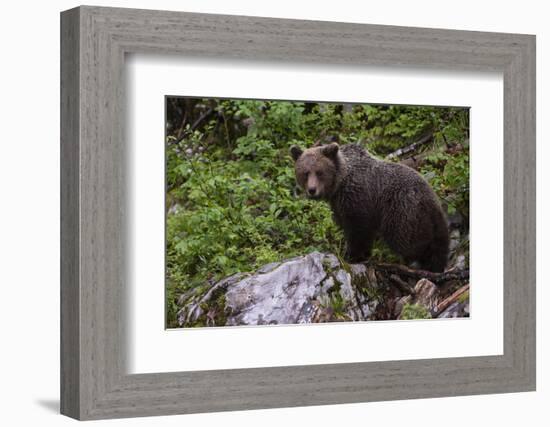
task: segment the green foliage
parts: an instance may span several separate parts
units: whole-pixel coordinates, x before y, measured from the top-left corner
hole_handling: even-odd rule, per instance
[[[420,171],[438,194],[447,207],[448,214],[453,214],[457,211],[467,219],[469,215],[469,154],[468,150],[463,150],[456,154],[449,154],[440,148],[434,153],[427,157],[427,161]]]
[[[462,304],[468,301],[469,299],[469,291],[466,291],[458,297],[457,301],[461,304]]]
[[[169,327],[176,326],[177,297],[183,292],[196,287],[207,289],[208,283],[237,272],[252,271],[264,264],[317,250],[342,255],[344,243],[341,231],[335,226],[328,204],[307,200],[296,192],[293,162],[288,152],[292,145],[310,146],[317,140],[335,136],[342,143],[362,143],[372,154],[382,157],[414,141],[428,131],[434,134],[434,143],[424,148],[430,152],[420,170],[451,209],[468,211],[468,146],[464,145],[468,127],[468,110],[455,108],[322,104],[317,103],[170,98],[167,103],[166,171],[167,191],[166,201],[167,217],[166,235],[167,257],[167,313]],[[372,254],[376,259],[394,261],[395,257],[383,245],[377,244]],[[464,148],[449,154],[449,146]]]
[[[417,304],[404,304],[400,317],[401,319],[405,320],[424,319],[428,319],[432,318],[429,312],[424,306]]]
[[[329,295],[329,299],[328,303],[325,308],[328,308],[332,310],[332,315],[331,317],[335,320],[348,320],[349,316],[346,313],[346,303],[343,298],[339,292],[334,292]]]

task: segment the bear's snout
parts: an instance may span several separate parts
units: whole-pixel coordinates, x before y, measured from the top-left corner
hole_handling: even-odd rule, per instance
[[[316,194],[316,189],[315,187],[311,187],[307,189],[309,190],[308,191],[309,195],[313,196],[314,195]]]

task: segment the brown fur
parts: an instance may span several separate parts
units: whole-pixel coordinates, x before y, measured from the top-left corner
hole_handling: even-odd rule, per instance
[[[297,147],[292,147],[291,154],[295,161],[296,176],[298,185],[305,190],[307,197],[329,201],[336,223],[343,229],[347,244],[346,258],[351,261],[363,261],[369,257],[374,239],[380,236],[391,249],[403,257],[406,262],[417,261],[423,269],[438,272],[443,271],[447,262],[449,247],[449,236],[447,222],[437,197],[427,182],[414,170],[404,165],[382,161],[372,157],[360,145],[350,144],[340,147],[337,143],[310,148],[303,151]]]

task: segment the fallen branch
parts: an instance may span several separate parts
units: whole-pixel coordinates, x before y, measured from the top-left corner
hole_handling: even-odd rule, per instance
[[[421,146],[433,141],[433,133],[428,133],[422,137],[417,141],[407,146],[400,148],[386,156],[386,160],[389,160],[400,157],[416,150]]]
[[[458,300],[461,296],[462,295],[468,291],[470,286],[469,283],[460,288],[452,294],[439,303],[436,310],[434,311],[436,312],[434,317],[438,316],[453,303]]]
[[[420,279],[425,278],[436,284],[452,280],[457,280],[461,281],[465,280],[469,280],[469,270],[451,270],[441,273],[436,273],[425,270],[415,270],[399,264],[382,263],[378,264],[372,265],[373,268],[384,271],[391,274],[395,274],[399,276],[403,276],[415,279]]]

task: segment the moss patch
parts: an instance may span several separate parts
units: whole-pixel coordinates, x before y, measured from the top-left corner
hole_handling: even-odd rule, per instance
[[[403,307],[400,318],[404,320],[423,319],[428,319],[432,318],[429,312],[424,306],[417,304],[405,304]]]
[[[457,298],[458,302],[462,304],[468,301],[469,299],[469,291],[466,291]]]

